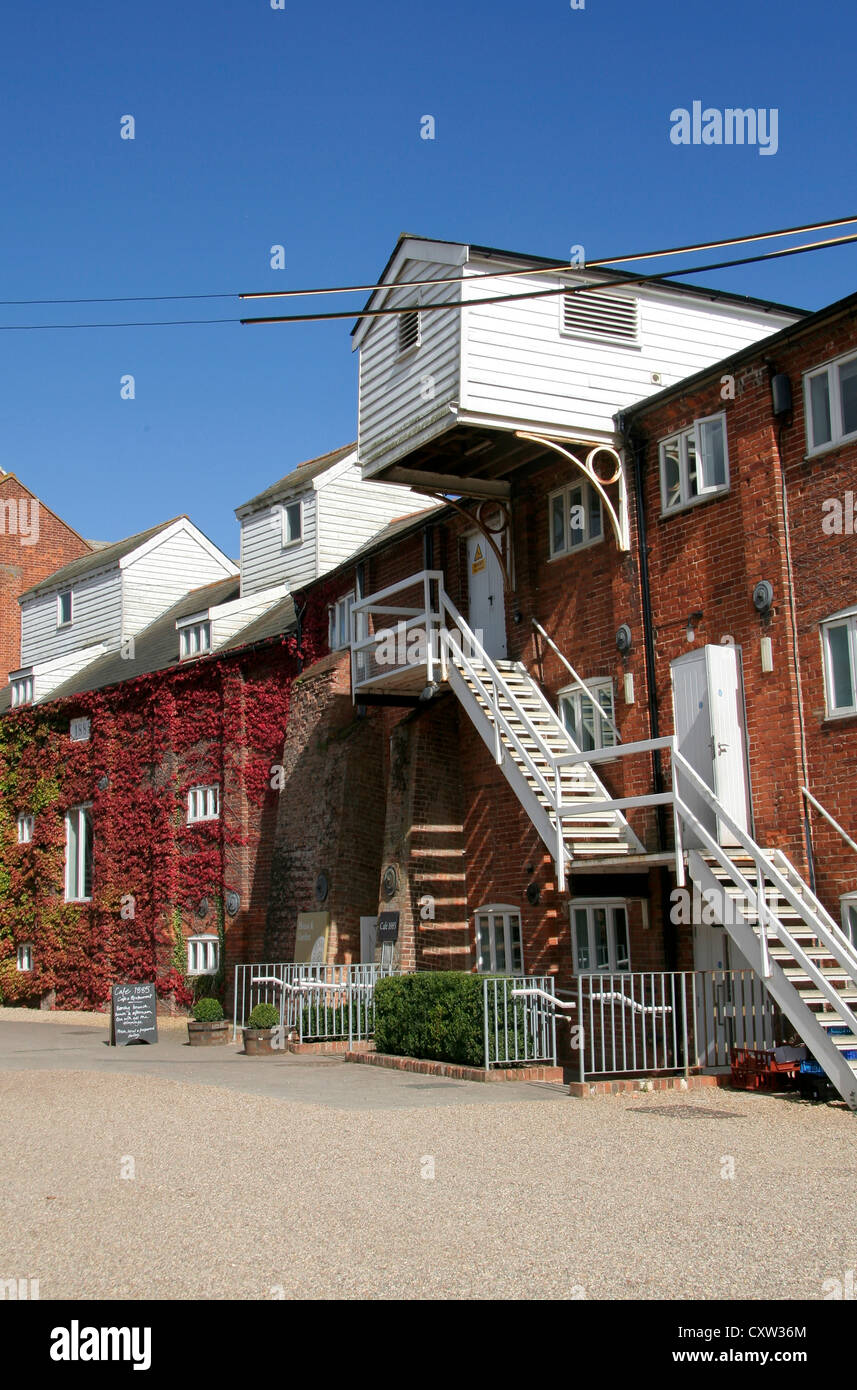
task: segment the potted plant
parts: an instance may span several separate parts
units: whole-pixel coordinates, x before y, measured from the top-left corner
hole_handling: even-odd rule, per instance
[[[219,1001],[211,997],[202,997],[193,1005],[193,1019],[188,1021],[189,1044],[193,1046],[208,1046],[229,1042],[229,1023],[224,1017],[224,1011]]]
[[[278,1037],[279,1029],[279,1010],[275,1005],[265,1002],[260,1002],[252,1010],[248,1019],[247,1026],[243,1028],[244,1052],[248,1055],[272,1055],[276,1051],[282,1049],[282,1043]]]

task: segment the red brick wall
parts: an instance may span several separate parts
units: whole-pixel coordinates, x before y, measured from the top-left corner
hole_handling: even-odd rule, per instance
[[[824,534],[822,502],[857,488],[857,445],[843,445],[808,460],[801,373],[857,346],[857,320],[852,312],[845,318],[759,356],[735,372],[735,399],[721,389],[720,372],[710,385],[680,397],[645,415],[641,422],[646,448],[646,491],[654,617],[657,634],[657,691],[664,733],[672,730],[669,661],[689,649],[683,631],[689,612],[702,609],[694,646],[730,635],[742,649],[753,804],[757,840],[782,847],[805,873],[798,689],[791,626],[796,619],[810,789],[852,835],[857,827],[857,718],[826,720],[819,626],[822,619],[855,602],[855,536]],[[657,442],[672,432],[721,409],[726,415],[730,470],[730,492],[666,519],[660,516]],[[818,888],[830,911],[838,918],[838,895],[857,886],[857,858],[819,816],[812,816]],[[792,385],[793,411],[781,434],[787,488],[793,577],[789,584],[776,424],[771,409],[770,378],[773,371],[787,373]],[[760,616],[752,606],[752,588],[762,577],[772,582],[776,598],[769,618]],[[773,672],[762,673],[760,639],[767,634],[772,640]]]
[[[9,671],[20,668],[20,616],[19,595],[66,564],[89,553],[91,548],[86,542],[35,497],[12,473],[0,476],[0,685],[7,683]],[[12,525],[13,506],[15,520],[13,532]]]

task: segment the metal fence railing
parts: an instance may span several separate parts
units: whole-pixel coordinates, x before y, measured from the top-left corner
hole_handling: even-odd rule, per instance
[[[572,1017],[572,1042],[580,1080],[600,1076],[643,1075],[729,1067],[733,1048],[772,1049],[783,1033],[783,1018],[759,976],[750,969],[676,972],[626,972],[579,976],[572,996],[578,1007]]]
[[[553,976],[486,977],[483,981],[484,1045],[485,1068],[525,1065],[557,1065],[556,1027],[556,1003]]]
[[[325,965],[288,962],[236,965],[233,1029],[233,1039],[237,1038],[238,1030],[245,1026],[253,1007],[260,1002],[271,1002],[279,1009],[280,1025],[287,1033],[296,1032],[300,1042],[348,1040],[349,1044],[366,1040],[374,1034],[374,986],[378,979],[393,972],[388,968],[373,964]]]

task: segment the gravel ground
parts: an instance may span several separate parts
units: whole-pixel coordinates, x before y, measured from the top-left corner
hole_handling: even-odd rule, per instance
[[[359,1108],[291,1100],[149,1075],[139,1064],[122,1074],[5,1065],[0,1028],[0,1217],[4,1234],[2,1276],[39,1278],[41,1298],[355,1298],[820,1299],[823,1281],[857,1269],[857,1118],[842,1108],[726,1091],[645,1094],[579,1101],[548,1095],[516,1101],[517,1087],[476,1087],[504,1094],[489,1105],[431,1093],[432,1081],[422,1078],[419,1107],[379,1102]],[[320,1065],[316,1087],[358,1085],[368,1068]],[[42,1052],[51,1035],[38,1025],[27,1031]],[[375,1072],[381,1086],[399,1074]]]

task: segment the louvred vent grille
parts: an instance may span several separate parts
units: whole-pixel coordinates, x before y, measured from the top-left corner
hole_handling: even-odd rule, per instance
[[[399,336],[399,352],[404,352],[419,345],[420,341],[420,318],[419,311],[413,311],[401,315],[398,320]]]
[[[636,299],[598,291],[586,291],[563,295],[563,331],[571,333],[578,333],[635,343],[638,337],[638,308]]]

